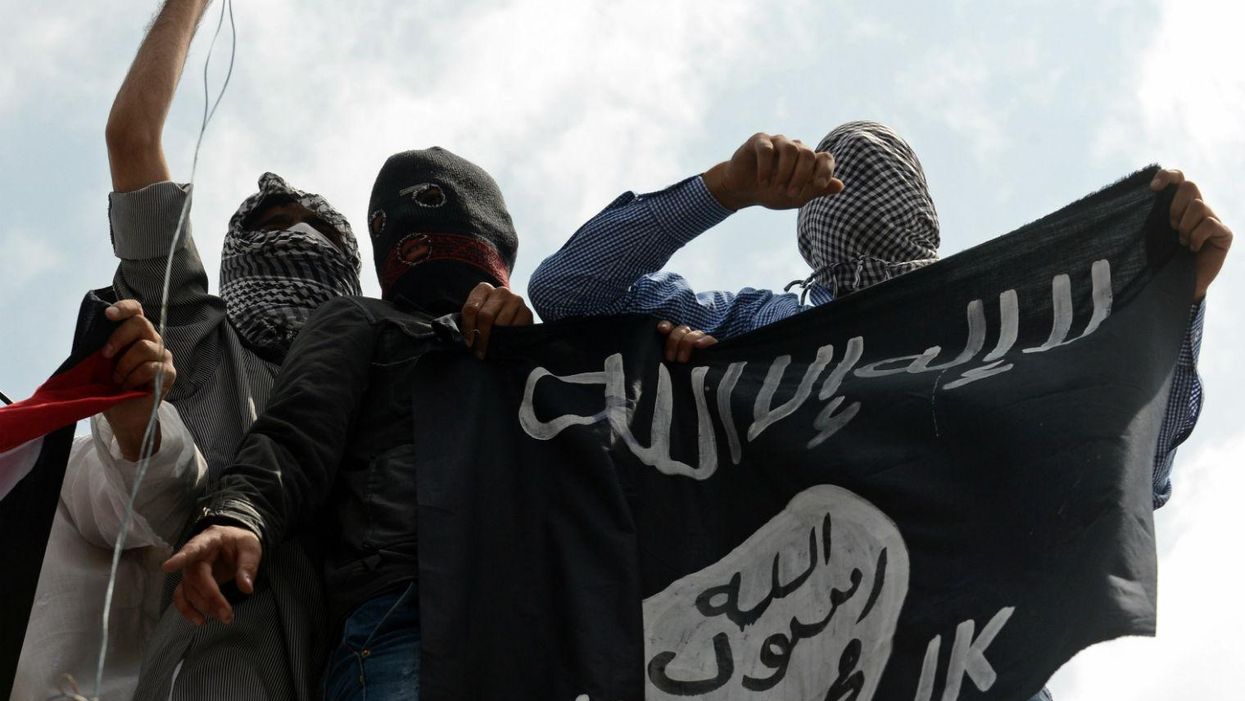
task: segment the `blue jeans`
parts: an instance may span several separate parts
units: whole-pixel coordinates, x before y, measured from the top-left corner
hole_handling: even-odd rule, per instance
[[[417,584],[413,582],[403,588],[368,599],[351,613],[344,625],[340,643],[329,658],[325,675],[325,701],[418,701],[421,639],[419,625],[419,601]]]

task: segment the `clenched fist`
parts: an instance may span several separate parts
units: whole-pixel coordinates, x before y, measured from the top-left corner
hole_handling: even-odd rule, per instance
[[[706,184],[711,193],[723,206],[735,210],[754,205],[761,205],[771,209],[795,209],[820,196],[836,194],[843,190],[844,184],[834,177],[834,157],[826,152],[818,153],[800,141],[777,135],[757,133],[740,146],[729,160],[718,164],[704,174]]]

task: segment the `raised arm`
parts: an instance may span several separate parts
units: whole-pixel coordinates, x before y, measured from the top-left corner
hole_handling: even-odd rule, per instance
[[[226,318],[223,302],[209,292],[207,275],[193,239],[189,217],[190,187],[169,181],[170,175],[161,144],[163,128],[193,34],[210,0],[167,0],[151,25],[113,105],[106,132],[114,192],[110,193],[108,210],[112,246],[119,263],[112,285],[116,297],[138,300],[153,319],[159,319],[164,298],[166,262],[172,252],[165,340],[180,364],[190,375],[219,362],[215,332]],[[175,402],[197,391],[199,384],[185,383],[168,399]]]
[[[1203,388],[1196,366],[1201,344],[1206,294],[1223,265],[1234,235],[1204,201],[1200,189],[1179,170],[1167,169],[1158,172],[1150,186],[1156,192],[1174,184],[1177,189],[1170,208],[1170,224],[1177,231],[1180,243],[1196,253],[1195,303],[1191,311],[1189,328],[1173,375],[1172,388],[1161,429],[1154,467],[1154,508],[1161,506],[1172,496],[1171,475],[1176,448],[1189,437],[1197,421],[1202,404]]]
[[[637,196],[628,192],[580,228],[562,249],[542,262],[529,282],[529,297],[536,310],[546,322],[576,316],[647,312],[727,339],[800,310],[798,297],[747,288],[738,292],[694,292],[681,276],[660,271],[677,250],[739,208],[756,205],[777,209],[798,207],[812,198],[841,191],[843,184],[832,177],[833,161],[829,154],[816,154],[798,141],[757,133],[737,149],[730,159],[661,192]]]
[[[116,192],[131,192],[157,182],[169,180],[170,174],[162,147],[162,132],[195,30],[210,0],[167,0],[154,20],[116,97],[107,122],[106,137],[113,187]]]

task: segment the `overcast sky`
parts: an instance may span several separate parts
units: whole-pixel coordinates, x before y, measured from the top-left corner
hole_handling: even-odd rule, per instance
[[[237,1],[238,50],[234,75],[202,152],[193,215],[195,238],[214,282],[225,221],[266,169],[331,200],[362,230],[372,177],[390,152],[433,145],[448,147],[492,171],[505,193],[522,240],[514,284],[522,292],[533,269],[584,221],[622,191],[658,189],[724,159],[753,131],[779,132],[813,143],[837,123],[864,118],[890,123],[913,144],[923,162],[940,215],[944,256],[1009,231],[1153,161],[1181,168],[1202,187],[1207,203],[1236,231],[1245,231],[1245,45],[1239,40],[1245,17],[1240,3],[1197,0],[1058,2],[627,1]],[[102,133],[109,108],[156,3],[143,0],[30,2],[0,0],[5,37],[0,47],[0,392],[26,397],[67,354],[76,308],[85,289],[108,285],[114,265],[105,213],[109,179]],[[1200,425],[1177,458],[1174,499],[1156,514],[1161,561],[1158,638],[1115,641],[1090,649],[1069,663],[1052,684],[1059,701],[1238,699],[1245,684],[1240,507],[1245,491],[1243,321],[1245,244],[1239,244],[1210,292],[1201,365],[1207,397]],[[778,287],[809,272],[795,249],[794,213],[741,212],[679,253],[671,264],[700,288]],[[203,63],[219,5],[213,5],[195,46],[164,136],[174,178],[186,179],[203,104]],[[228,54],[227,36],[218,46],[209,82],[216,92]],[[379,291],[367,267],[364,292]]]

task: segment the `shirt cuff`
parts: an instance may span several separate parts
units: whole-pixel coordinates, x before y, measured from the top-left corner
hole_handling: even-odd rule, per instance
[[[197,482],[200,476],[195,469],[195,444],[172,404],[161,401],[158,411],[158,421],[161,438],[159,449],[150,455],[147,475],[148,487],[155,485],[189,491]],[[97,451],[103,465],[116,471],[122,478],[127,493],[132,488],[138,467],[138,462],[125,459],[112,429],[101,413],[91,417],[90,424],[93,438],[96,442]]]
[[[191,530],[190,537],[193,537],[213,525],[240,527],[250,531],[258,537],[264,552],[271,552],[275,545],[272,541],[268,526],[261,513],[246,501],[238,498],[218,496],[200,510],[197,520]]]
[[[641,195],[641,199],[646,201],[656,221],[669,236],[681,245],[689,242],[700,234],[726,219],[733,211],[721,205],[708,189],[702,176],[697,175],[659,192]]]
[[[176,232],[183,210],[187,212],[187,221],[178,244],[178,249],[184,249],[190,241],[187,200],[191,197],[189,185],[163,181],[132,192],[114,192],[109,195],[109,217],[115,256],[125,260],[143,260],[168,256],[171,241]]]

